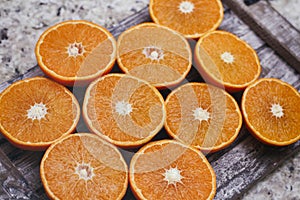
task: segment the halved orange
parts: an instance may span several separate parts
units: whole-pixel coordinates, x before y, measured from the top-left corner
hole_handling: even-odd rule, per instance
[[[191,147],[185,145],[174,140],[162,140],[149,143],[142,147],[133,157],[130,164],[129,179],[132,191],[138,199],[149,200],[166,199],[189,200],[193,199],[202,200],[213,199],[216,192],[216,177],[213,169],[203,154],[199,151]]]
[[[116,41],[109,31],[102,27],[91,22],[80,20],[70,20],[55,25],[47,29],[40,37],[36,45],[35,52],[38,64],[45,74],[59,83],[70,86],[77,85],[84,85],[99,77],[104,74],[108,73],[113,67],[116,57]]]
[[[149,9],[151,18],[155,23],[166,26],[170,28],[179,32],[188,38],[198,38],[206,33],[217,29],[221,23],[223,19],[223,8],[222,4],[220,0],[161,0],[150,0]]]
[[[300,95],[298,91],[290,85],[280,80],[272,78],[263,78],[252,84],[245,90],[242,99],[242,110],[244,118],[250,132],[258,139],[262,142],[270,145],[283,146],[297,142],[300,138]]]
[[[237,137],[242,125],[242,116],[238,105],[233,97],[223,90],[219,88],[203,83],[188,83],[179,87],[170,93],[165,101],[167,117],[166,116],[165,128],[170,136],[188,145],[194,146],[196,148],[206,152],[214,152],[222,149],[230,145],[235,139]]]
[[[151,23],[143,23],[128,29],[119,36],[117,43],[117,61],[121,69],[126,73],[148,81],[157,88],[162,88],[175,85],[181,82],[186,76],[191,69],[192,59],[192,53],[189,44],[185,38],[178,33],[166,27]]]
[[[92,131],[113,144],[122,147],[137,147],[151,140],[159,131],[163,126],[165,119],[165,113],[164,100],[158,90],[147,82],[138,78],[123,74],[108,74],[91,83],[86,92],[83,104],[83,116],[88,127]]]
[[[80,117],[80,107],[74,95],[65,87],[44,77],[35,77],[22,80],[14,83],[4,90],[0,95],[0,129],[2,133],[11,143],[20,148],[32,150],[44,150],[51,144],[60,138],[73,132],[75,129]]]
[[[236,36],[226,31],[213,31],[200,38],[196,45],[194,55],[195,53],[195,59],[196,65],[202,77],[208,82],[225,89],[230,92],[235,92],[243,90],[249,85],[259,78],[261,71],[259,59],[254,49],[244,41],[240,39]]]
[[[40,167],[40,174],[43,185],[47,194],[51,199],[62,200],[69,200],[76,199],[80,200],[87,199],[95,200],[98,199],[109,200],[113,199],[118,200],[122,199],[126,191],[128,184],[128,170],[124,159],[118,149],[113,145],[93,134],[85,133],[76,133],[63,138],[49,147],[43,156]]]

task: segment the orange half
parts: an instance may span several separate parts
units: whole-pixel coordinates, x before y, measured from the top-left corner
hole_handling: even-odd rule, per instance
[[[108,73],[113,67],[116,57],[116,41],[110,32],[104,28],[91,22],[80,20],[70,20],[55,25],[47,29],[40,37],[36,45],[35,52],[38,64],[45,74],[59,83],[70,86],[77,85],[85,85],[104,74]]]
[[[125,193],[128,185],[128,170],[124,159],[118,149],[113,145],[105,141],[96,135],[87,133],[76,133],[63,138],[49,147],[43,156],[40,167],[40,172],[42,183],[48,196],[52,199],[59,200],[69,200],[76,199],[81,200],[86,199],[97,200],[95,199],[109,200],[113,199],[117,200],[121,200]]]
[[[213,169],[203,154],[199,151],[191,147],[185,145],[174,140],[163,140],[152,142],[142,147],[133,157],[130,164],[129,177],[131,188],[135,196],[139,199],[147,200],[168,199],[173,199],[182,200],[191,199],[204,200],[213,199],[216,192],[216,177]]]
[[[44,77],[34,77],[15,82],[3,91],[0,96],[0,129],[2,133],[11,143],[20,148],[32,150],[44,150],[51,144],[60,138],[73,132],[75,129],[80,117],[80,107],[74,95],[65,87]]]
[[[225,91],[219,88],[203,83],[188,83],[179,87],[170,93],[165,101],[167,117],[165,123],[165,128],[170,136],[186,144],[206,152],[214,152],[222,149],[230,145],[237,137],[242,125],[242,116],[238,105],[234,98]]]
[[[277,146],[285,146],[297,142],[300,138],[300,95],[298,91],[290,85],[280,80],[271,78],[264,78],[250,85],[244,92],[242,99],[242,110],[245,121],[251,133],[258,139],[264,143]]]
[[[117,44],[117,61],[121,69],[126,73],[137,77],[147,81],[158,88],[163,88],[173,86],[184,80],[191,68],[192,60],[192,53],[189,44],[185,38],[178,33],[166,27],[151,23],[143,23],[128,29],[119,36]]]
[[[198,38],[206,33],[217,29],[221,23],[223,19],[223,8],[221,0],[187,0],[189,1],[181,0],[150,0],[149,9],[151,18],[155,23],[166,26],[170,28],[179,32],[188,38]]]
[[[83,104],[83,116],[88,127],[92,131],[113,144],[122,147],[137,147],[149,141],[160,131],[163,126],[165,118],[165,108],[163,98],[157,89],[143,80],[124,74],[109,74],[93,81],[87,89]]]
[[[208,82],[219,87],[224,88],[229,92],[237,92],[245,89],[249,85],[259,78],[261,71],[259,59],[254,49],[244,41],[240,39],[236,36],[226,31],[214,31],[204,35],[204,36],[200,38],[196,45],[194,53],[196,66],[203,78]]]

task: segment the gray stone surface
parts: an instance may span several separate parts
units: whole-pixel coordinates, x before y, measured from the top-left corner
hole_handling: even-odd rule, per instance
[[[117,25],[119,21],[139,10],[148,4],[148,0],[100,0],[102,1],[76,0],[63,1],[55,0],[0,0],[0,83],[17,76],[23,73],[36,64],[34,52],[35,44],[40,34],[49,26],[64,20],[73,19],[85,19],[99,24],[106,27]],[[272,199],[276,200],[287,199],[300,199],[300,153],[283,163],[280,167],[247,191],[241,199]]]
[[[148,4],[148,0],[92,0],[94,1],[86,0],[0,0],[0,82],[3,82],[23,73],[36,64],[36,60],[34,52],[35,45],[40,35],[50,26],[65,20],[76,19],[81,19],[91,21],[107,28],[114,26],[121,20],[130,15],[136,12]]]
[[[268,200],[300,200],[300,153],[297,153],[296,155],[289,159],[273,172],[266,177],[251,188],[245,193],[241,199],[246,200],[254,200],[252,199],[261,200],[259,199]]]

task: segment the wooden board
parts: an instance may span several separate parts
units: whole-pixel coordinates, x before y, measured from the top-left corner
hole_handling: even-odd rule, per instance
[[[264,40],[277,52],[292,66],[300,73],[300,32],[273,8],[268,1],[264,0],[259,1],[255,0],[223,0],[230,8],[236,12],[238,16],[242,19]]]
[[[237,139],[231,146],[224,150],[207,156],[213,167],[217,176],[217,193],[215,199],[236,199],[242,195],[246,190],[260,179],[277,168],[279,164],[283,162],[293,154],[300,151],[300,141],[287,147],[276,148],[267,146],[262,144],[252,137],[244,126]],[[0,181],[2,188],[0,186],[0,199],[23,199],[40,200],[47,199],[40,181],[39,172],[39,162],[44,152],[36,152],[24,151],[16,148],[11,145],[0,135]],[[258,53],[263,69],[261,77],[276,77],[288,82],[300,91],[300,77],[298,73],[282,59],[238,17],[231,10],[226,7],[224,20],[220,28],[232,32],[249,43]],[[120,24],[109,30],[116,36],[129,27],[145,21],[151,21],[148,12],[148,7],[121,22]],[[0,92],[17,80],[44,74],[35,66],[25,74],[13,80],[0,84]],[[187,78],[190,81],[201,81],[201,78],[195,69],[192,69]],[[122,153],[129,164],[133,152],[123,150]],[[158,139],[167,137],[163,129],[154,139]],[[129,200],[134,199],[129,188],[124,200]],[[76,90],[76,94],[80,101],[85,90]],[[76,131],[85,131],[86,129],[82,121]],[[234,95],[239,102],[241,94],[239,93]],[[170,91],[166,90],[162,92],[165,97]],[[115,66],[114,71],[119,72],[118,68]]]

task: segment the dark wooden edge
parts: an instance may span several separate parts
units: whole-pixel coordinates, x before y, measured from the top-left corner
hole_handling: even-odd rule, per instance
[[[262,0],[248,6],[245,4],[243,0],[223,0],[224,3],[229,7],[247,24],[269,45],[280,55],[293,67],[300,73],[300,34],[298,30],[292,25],[271,6],[268,1],[264,1]]]

